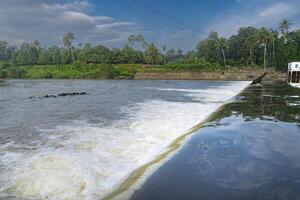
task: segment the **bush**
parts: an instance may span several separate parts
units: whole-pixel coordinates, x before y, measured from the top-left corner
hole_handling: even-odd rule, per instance
[[[10,78],[18,78],[16,79],[21,78],[25,78],[25,74],[26,74],[25,70],[21,69],[23,68],[10,67],[7,71],[7,77]]]
[[[48,79],[52,79],[53,77],[53,75],[49,72],[45,72],[45,74],[43,78]]]
[[[57,74],[59,75],[54,75],[53,78],[58,79],[69,79],[70,77],[68,75],[64,74]]]
[[[128,65],[118,65],[120,66],[115,66],[115,70],[114,77],[123,76],[129,78],[134,78],[135,75],[137,71],[135,68],[136,67],[132,67]]]
[[[2,65],[3,70],[4,69],[8,69],[11,65],[9,63],[5,63],[3,64]]]
[[[0,68],[0,78],[7,78],[8,74],[7,71]]]

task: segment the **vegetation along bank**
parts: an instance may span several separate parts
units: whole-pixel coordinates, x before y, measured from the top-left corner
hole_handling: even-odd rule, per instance
[[[288,62],[300,60],[300,30],[290,30],[291,24],[286,18],[279,25],[277,30],[273,29],[250,27],[241,27],[238,32],[227,39],[219,36],[217,32],[212,31],[206,39],[199,41],[194,50],[184,52],[180,49],[170,49],[165,46],[158,47],[153,43],[146,41],[143,35],[130,35],[128,39],[128,44],[121,48],[114,48],[110,49],[102,45],[76,43],[75,37],[73,33],[64,34],[62,46],[49,46],[43,47],[37,40],[31,43],[25,42],[18,46],[9,43],[5,41],[0,41],[0,78],[56,79],[101,79],[105,78],[120,79],[126,79],[130,78],[141,79],[211,79],[246,80],[263,71],[270,70],[284,73]]]

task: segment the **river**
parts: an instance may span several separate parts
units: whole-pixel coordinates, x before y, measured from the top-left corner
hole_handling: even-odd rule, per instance
[[[0,84],[0,198],[25,199],[98,199],[113,191],[132,171],[155,158],[158,154],[162,153],[169,144],[178,137],[182,135],[195,125],[205,119],[219,107],[237,94],[247,86],[250,82],[200,81],[127,81],[102,80],[98,81],[79,80],[10,80]],[[56,95],[65,92],[86,92],[88,95],[51,98],[42,98],[46,95]]]

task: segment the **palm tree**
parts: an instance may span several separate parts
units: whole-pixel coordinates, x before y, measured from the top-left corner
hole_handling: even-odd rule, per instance
[[[266,70],[266,66],[267,60],[266,55],[267,57],[267,45],[271,38],[270,33],[266,28],[262,28],[259,30],[258,31],[256,35],[256,38],[257,44],[262,45],[264,48],[264,71]]]
[[[158,56],[159,55],[159,51],[153,43],[152,43],[148,45],[147,46],[146,51],[146,55],[150,61],[152,66],[153,64],[154,66],[154,64],[156,60],[155,60]]]
[[[254,34],[250,36],[249,36],[245,43],[245,45],[247,49],[248,51],[249,49],[249,53],[250,65],[252,66],[254,65],[253,56],[253,51],[257,43],[256,39],[256,35]]]
[[[287,41],[287,35],[291,27],[292,23],[286,19],[283,19],[281,23],[279,25],[279,30],[282,35],[284,38],[284,42],[286,45]]]
[[[136,43],[140,43],[144,49],[143,43],[144,45],[145,40],[143,35],[139,34],[137,35],[131,34],[130,36],[129,34],[128,41],[132,48]]]
[[[270,30],[270,41],[272,44],[272,67],[275,67],[276,63],[275,52],[275,42],[278,37],[278,35],[277,31],[275,31],[271,29]]]
[[[164,45],[162,48],[162,49],[164,53],[163,57],[164,59],[164,65],[166,62],[166,53],[167,47]]]
[[[0,47],[3,47],[6,59],[7,61],[8,59],[8,51],[7,53],[8,46],[8,42],[4,40],[5,41],[0,41]]]
[[[68,48],[71,54],[72,59],[73,63],[75,62],[75,58],[74,57],[72,43],[75,38],[73,33],[70,32],[68,33],[63,36],[64,46]]]
[[[224,63],[225,68],[226,66],[226,58],[225,51],[228,47],[228,43],[226,39],[226,38],[221,37],[218,42],[218,48],[222,50],[223,59]]]

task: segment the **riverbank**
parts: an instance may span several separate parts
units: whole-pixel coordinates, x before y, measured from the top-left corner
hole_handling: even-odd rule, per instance
[[[225,105],[197,130],[192,135],[175,156],[169,159],[150,176],[141,187],[136,185],[132,187],[135,192],[130,199],[153,199],[157,200],[164,199],[236,199],[298,199],[300,195],[299,189],[300,169],[300,157],[298,153],[300,144],[300,93],[299,89],[290,87],[284,82],[272,82],[268,81],[257,87],[250,87],[235,97],[233,101]]]
[[[136,73],[134,77],[135,80],[222,80],[245,81],[252,81],[256,78],[260,76],[264,73],[264,70],[250,70],[236,69],[238,70],[227,71],[229,70],[224,71],[216,70],[218,71],[208,72],[203,72],[199,71],[193,72],[186,71],[188,72],[177,72],[157,73]],[[275,71],[271,69],[267,70],[268,73],[267,78],[269,79],[276,80],[280,80],[284,79],[284,75]]]
[[[263,74],[264,70],[261,68],[249,68],[245,67],[241,68],[237,68],[223,69],[214,67],[208,68],[207,66],[183,64],[183,65],[174,64],[158,65],[155,66],[138,64],[115,64],[111,65],[97,64],[88,64],[74,63],[76,64],[62,65],[44,65],[22,66],[15,67],[2,65],[0,68],[0,78],[15,79],[123,79],[146,80],[237,80],[250,81]],[[281,79],[285,76],[282,73],[278,72],[271,68],[268,68],[268,77],[271,79]]]

